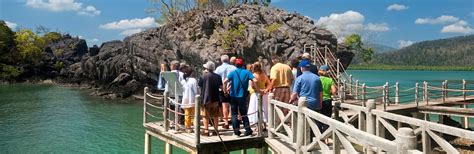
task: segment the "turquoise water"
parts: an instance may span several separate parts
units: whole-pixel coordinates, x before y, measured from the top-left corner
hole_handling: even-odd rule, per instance
[[[142,106],[140,103],[115,100],[109,100],[88,96],[88,92],[72,88],[49,85],[36,85],[17,84],[13,85],[0,85],[0,153],[101,153],[105,152],[116,153],[143,153],[143,146],[144,130],[142,126]],[[162,145],[158,145],[157,140],[154,140],[153,150],[156,152],[162,151]]]
[[[144,129],[142,125],[142,102],[111,100],[88,96],[90,92],[73,88],[50,85],[39,85],[15,84],[13,85],[0,85],[0,153],[117,153],[143,153],[143,147]],[[439,82],[446,79],[451,81],[465,79],[472,84],[474,80],[474,72],[441,72],[419,71],[350,71],[355,78],[374,86],[382,84],[386,81],[393,82],[399,81],[402,86],[409,86],[424,80]],[[154,153],[163,153],[163,143],[156,139],[152,139]],[[175,153],[185,153],[181,150],[175,150]]]

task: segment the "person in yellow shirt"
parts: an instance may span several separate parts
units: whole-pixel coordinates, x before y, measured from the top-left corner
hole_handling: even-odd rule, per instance
[[[275,98],[275,100],[282,102],[289,102],[290,97],[291,93],[290,86],[291,86],[293,81],[294,81],[294,77],[292,71],[292,70],[289,65],[281,63],[280,60],[281,60],[279,56],[274,55],[273,57],[272,55],[272,61],[274,64],[271,68],[270,74],[270,78],[271,82],[269,87],[267,88],[267,92],[269,91],[273,91]]]

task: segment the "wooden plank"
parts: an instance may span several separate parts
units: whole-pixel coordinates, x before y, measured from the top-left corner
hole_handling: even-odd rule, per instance
[[[348,153],[358,153],[354,148],[351,143],[347,140],[345,136],[340,133],[339,131],[334,131],[336,134],[338,138],[341,142],[345,149],[346,151],[347,149]]]
[[[289,144],[284,142],[280,142],[279,140],[275,139],[265,139],[265,142],[269,147],[275,154],[291,154],[295,153],[295,149],[290,145]]]
[[[448,153],[453,154],[459,154],[459,152],[448,142],[442,138],[431,131],[430,130],[426,130],[426,131],[435,141],[436,142],[441,146],[443,150],[444,150]]]
[[[439,114],[444,115],[450,115],[463,116],[474,117],[474,109],[468,108],[447,107],[442,106],[421,106],[417,108],[423,113]]]
[[[471,131],[445,125],[422,120],[418,119],[395,114],[382,111],[378,110],[372,110],[372,113],[379,117],[396,121],[421,127],[423,126],[424,127],[438,132],[455,136],[465,138],[470,140],[474,140],[474,131]]]

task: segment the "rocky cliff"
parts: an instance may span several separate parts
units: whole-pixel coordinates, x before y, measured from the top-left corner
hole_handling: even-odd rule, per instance
[[[288,13],[282,10],[268,7],[249,5],[242,5],[237,7],[220,10],[195,10],[168,24],[126,37],[123,41],[115,41],[105,42],[99,49],[94,48],[77,63],[71,64],[62,71],[60,77],[62,82],[85,83],[91,84],[99,88],[98,95],[104,95],[112,97],[127,97],[133,93],[141,91],[144,86],[155,87],[160,64],[165,61],[178,60],[188,63],[199,71],[205,61],[210,60],[217,62],[221,54],[229,53],[229,48],[234,48],[238,55],[244,57],[246,62],[254,62],[260,55],[270,62],[271,55],[277,55],[287,58],[293,58],[302,54],[304,44],[316,44],[320,46],[327,46],[335,52],[338,46],[336,37],[326,30],[315,26],[313,21],[301,15],[293,13]],[[353,54],[339,47],[336,54],[346,64],[350,63]],[[225,41],[234,27],[240,27],[237,37],[233,38],[231,46]],[[71,59],[72,62],[79,59]]]

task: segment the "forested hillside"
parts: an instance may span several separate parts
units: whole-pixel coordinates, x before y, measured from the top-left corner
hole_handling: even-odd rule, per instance
[[[474,35],[470,35],[466,36],[462,36],[444,39],[428,41],[419,42],[407,47],[391,52],[376,54],[373,59],[373,63],[377,64],[398,65],[412,65],[435,66],[474,66]]]

